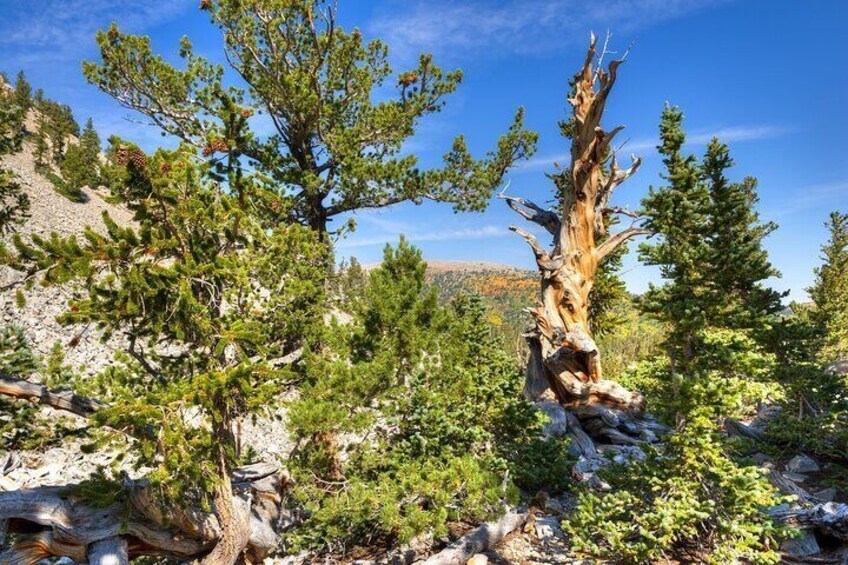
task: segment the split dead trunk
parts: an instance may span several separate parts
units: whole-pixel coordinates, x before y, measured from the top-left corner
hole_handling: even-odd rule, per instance
[[[590,332],[589,319],[589,297],[599,265],[610,252],[633,236],[651,233],[636,224],[618,233],[607,235],[604,220],[610,214],[634,214],[607,206],[612,192],[638,169],[641,161],[634,156],[631,168],[619,169],[611,142],[622,126],[607,132],[601,127],[601,120],[608,96],[615,82],[617,70],[623,59],[612,61],[606,69],[595,66],[596,40],[593,34],[583,67],[575,76],[573,96],[569,100],[573,108],[571,139],[571,165],[556,176],[559,193],[559,213],[545,209],[525,199],[500,194],[511,208],[526,219],[543,227],[552,235],[552,248],[543,247],[533,235],[515,226],[509,228],[525,238],[533,250],[541,278],[539,301],[531,312],[536,323],[527,336],[531,354],[529,362],[525,392],[532,400],[552,396],[581,419],[594,419],[591,434],[597,437],[631,435],[635,417],[641,412],[644,402],[643,396],[603,377],[601,355]],[[585,408],[595,406],[605,408],[617,418],[614,426]]]

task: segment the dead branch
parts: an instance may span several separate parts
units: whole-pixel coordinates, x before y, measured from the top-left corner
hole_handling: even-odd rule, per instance
[[[509,509],[499,520],[483,524],[439,553],[424,561],[422,565],[464,565],[474,554],[482,552],[493,547],[509,534],[524,525],[528,517],[527,513]]]
[[[610,253],[616,248],[632,237],[639,235],[651,235],[653,232],[647,229],[638,227],[631,227],[612,235],[599,246],[596,251],[598,259],[602,259]]]
[[[529,221],[533,222],[543,227],[551,234],[555,234],[559,231],[560,221],[556,214],[553,212],[542,208],[533,202],[520,197],[514,197],[505,194],[506,187],[496,198],[505,200],[508,206],[517,213]]]
[[[34,383],[0,373],[0,394],[28,400],[35,403],[49,406],[56,409],[70,412],[87,418],[105,405],[97,400],[77,395],[70,391],[54,391],[43,385]]]

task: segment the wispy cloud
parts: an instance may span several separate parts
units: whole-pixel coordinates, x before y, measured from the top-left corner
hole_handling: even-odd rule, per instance
[[[766,210],[764,216],[770,219],[776,219],[812,209],[831,203],[835,205],[838,203],[842,204],[848,200],[848,179],[840,181],[795,189],[791,189],[787,192],[791,195],[784,206]]]
[[[613,0],[597,1],[575,0],[509,0],[497,3],[480,0],[462,2],[414,0],[405,4],[404,10],[399,3],[390,4],[392,11],[378,17],[369,30],[386,39],[393,51],[401,58],[408,58],[423,50],[429,52],[461,49],[463,52],[496,49],[498,53],[530,53],[556,50],[575,42],[585,42],[588,30],[612,29],[622,33],[629,33],[656,23],[673,19],[728,1],[726,0]]]
[[[3,17],[0,21],[0,50],[7,52],[11,62],[19,66],[26,66],[47,61],[62,61],[77,60],[94,45],[94,32],[116,21],[127,31],[140,31],[148,27],[175,18],[195,3],[191,0],[170,0],[160,1],[136,0],[46,0],[2,2]]]
[[[511,233],[502,226],[485,226],[477,228],[466,228],[454,230],[425,232],[421,233],[407,233],[403,234],[410,241],[414,243],[441,241],[468,240],[505,236]],[[353,248],[380,245],[396,242],[401,232],[366,238],[357,238],[356,235],[339,243],[338,248]]]
[[[701,147],[707,145],[714,137],[725,143],[735,143],[762,140],[781,136],[789,132],[789,128],[772,125],[740,125],[695,132],[688,135],[685,145],[689,147]],[[638,138],[624,141],[618,148],[620,154],[636,153],[644,157],[654,155],[659,142],[658,138]],[[519,166],[518,171],[531,171],[549,168],[557,164],[564,166],[570,161],[567,154],[563,154],[543,156],[531,159]]]

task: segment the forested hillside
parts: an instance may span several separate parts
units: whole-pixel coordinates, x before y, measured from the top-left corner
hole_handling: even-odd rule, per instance
[[[620,163],[617,127],[605,115],[620,81],[633,80],[625,56],[594,35],[569,82],[565,116],[549,116],[570,159],[549,171],[545,205],[508,190],[507,174],[534,154],[540,137],[525,126],[523,108],[507,108],[498,135],[478,154],[459,134],[437,162],[421,158],[409,142],[462,84],[463,72],[444,70],[426,53],[409,70],[393,71],[386,44],[342,24],[334,3],[321,0],[203,0],[198,7],[220,38],[222,64],[206,58],[183,37],[176,57],[156,53],[151,40],[113,24],[95,37],[100,55],[82,66],[86,80],[126,109],[144,117],[177,143],[150,151],[114,135],[103,145],[92,119],[81,128],[71,108],[32,89],[24,73],[0,85],[0,308],[0,563],[195,563],[520,564],[845,563],[848,558],[848,210],[822,218],[828,232],[805,304],[790,303],[769,282],[780,275],[766,249],[766,239],[781,227],[760,217],[758,171],[739,170],[732,145],[715,136],[702,148],[692,144],[683,109],[668,103],[657,118],[661,171],[637,210],[615,206],[613,193],[642,172],[642,158]],[[489,263],[433,261],[403,236],[385,247],[379,264],[337,260],[337,243],[352,232],[354,212],[428,200],[459,213],[501,206],[515,216],[513,231],[537,267],[532,271]],[[628,247],[661,274],[641,296],[628,292],[619,272]],[[257,129],[256,115],[267,117],[273,133]],[[622,105],[618,115],[650,110]]]

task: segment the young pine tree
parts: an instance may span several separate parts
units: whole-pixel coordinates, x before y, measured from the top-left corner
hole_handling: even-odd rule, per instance
[[[100,183],[100,140],[90,117],[82,133],[79,143],[69,146],[60,167],[61,173],[67,187],[66,191],[77,199],[84,196],[81,191],[82,187],[96,188]]]
[[[826,225],[830,233],[828,242],[822,246],[823,265],[815,270],[815,282],[808,290],[816,308],[811,313],[812,322],[822,331],[824,346],[822,350],[823,361],[836,361],[848,358],[848,215],[833,211]]]
[[[709,235],[712,258],[706,266],[708,278],[718,295],[712,302],[718,310],[713,314],[712,325],[748,331],[765,343],[769,328],[782,308],[780,293],[763,285],[764,280],[780,275],[769,261],[767,253],[763,246],[764,239],[778,227],[772,222],[761,223],[756,208],[758,200],[756,179],[748,176],[742,182],[730,182],[725,173],[734,165],[727,146],[715,138],[709,143],[702,165],[702,173],[710,194]]]
[[[623,318],[620,312],[620,308],[629,302],[629,295],[624,282],[620,276],[623,258],[627,252],[627,245],[623,244],[607,255],[599,265],[595,277],[593,288],[589,295],[589,321],[591,334],[597,339],[602,338],[612,332],[623,323]],[[609,234],[610,227],[616,224],[617,220],[608,218],[604,220],[607,224],[606,230]]]
[[[397,248],[387,247],[380,267],[370,272],[362,298],[353,302],[352,320],[328,327],[325,351],[309,355],[306,361],[307,381],[298,398],[289,405],[290,428],[299,445],[290,464],[296,482],[295,497],[309,518],[292,536],[294,544],[325,548],[349,548],[351,544],[368,538],[403,542],[422,532],[444,533],[450,520],[479,521],[499,512],[503,498],[514,499],[514,481],[528,488],[540,488],[540,482],[559,487],[567,477],[566,445],[540,440],[538,423],[529,405],[520,398],[522,375],[517,365],[494,336],[486,320],[486,310],[480,298],[460,297],[447,307],[438,306],[434,290],[426,290],[424,275],[426,267],[419,251],[402,239]],[[327,449],[330,445],[348,456],[343,461]],[[339,440],[336,446],[327,441],[328,436]]]
[[[27,112],[32,105],[32,90],[30,85],[25,76],[24,72],[22,70],[17,74],[14,90],[14,101],[24,114]]]
[[[523,110],[518,110],[513,123],[485,158],[473,159],[462,136],[458,136],[445,156],[443,167],[427,170],[420,168],[416,154],[400,154],[405,141],[414,134],[422,118],[439,111],[463,78],[461,71],[443,72],[428,55],[422,55],[416,67],[393,78],[386,45],[378,39],[366,42],[358,29],[347,31],[337,24],[335,4],[327,0],[252,0],[205,0],[200,5],[221,32],[226,57],[248,88],[244,90],[224,85],[224,69],[194,53],[187,38],[182,41],[180,51],[186,70],[177,69],[151,50],[149,38],[122,33],[115,25],[97,35],[102,61],[84,63],[85,77],[125,106],[146,115],[163,130],[199,148],[211,162],[233,147],[257,169],[276,181],[281,195],[291,199],[291,219],[326,234],[334,217],[360,209],[382,207],[405,201],[420,202],[427,199],[452,203],[457,210],[482,210],[512,164],[533,152],[536,136],[523,129]],[[255,135],[249,128],[240,140],[226,136],[226,110],[232,103],[243,105],[245,115],[267,114],[276,131],[269,137]]]
[[[99,160],[99,156],[101,149],[101,140],[94,126],[92,118],[88,118],[84,128],[80,137],[80,145],[89,159],[91,159],[93,163],[92,167],[96,172],[96,165]]]
[[[34,147],[33,154],[35,161],[36,170],[40,172],[45,171],[47,167],[47,160],[49,156],[49,148],[47,142],[47,129],[45,116],[39,112],[37,120],[36,130],[34,134]]]
[[[0,234],[5,234],[26,217],[30,207],[29,198],[17,182],[14,174],[10,171],[0,167]],[[16,152],[20,150],[23,139],[22,114],[21,107],[14,102],[14,95],[0,92],[0,156]]]
[[[642,243],[639,247],[640,258],[647,264],[659,266],[661,275],[667,282],[661,286],[651,286],[644,296],[642,305],[645,311],[669,324],[670,330],[666,343],[673,371],[680,371],[693,359],[696,351],[698,335],[709,323],[708,314],[714,298],[707,271],[712,255],[708,237],[710,233],[710,195],[701,179],[701,169],[694,156],[682,154],[686,134],[682,128],[683,112],[676,107],[667,106],[662,113],[659,150],[667,172],[662,176],[669,184],[658,189],[651,188],[648,195],[643,201],[643,213],[647,218],[646,227],[659,237],[659,241]]]
[[[197,165],[197,156],[185,146],[174,152],[159,151],[150,159],[137,150],[120,152],[127,171],[119,197],[134,213],[138,228],[120,227],[104,214],[108,233],[102,236],[88,229],[83,240],[33,237],[33,246],[17,240],[21,261],[44,271],[45,282],[59,284],[75,278],[86,292],[74,299],[62,322],[97,325],[109,335],[124,334],[126,352],[98,378],[79,382],[80,391],[97,396],[108,404],[92,416],[105,430],[122,430],[132,435],[139,468],[149,469],[150,489],[165,508],[212,507],[221,530],[207,563],[235,563],[247,543],[248,519],[243,506],[235,504],[230,472],[241,460],[235,433],[240,420],[272,404],[293,374],[292,367],[276,361],[303,346],[313,337],[322,319],[326,249],[308,229],[278,221],[286,213],[257,176],[246,174],[234,161],[217,170]]]

